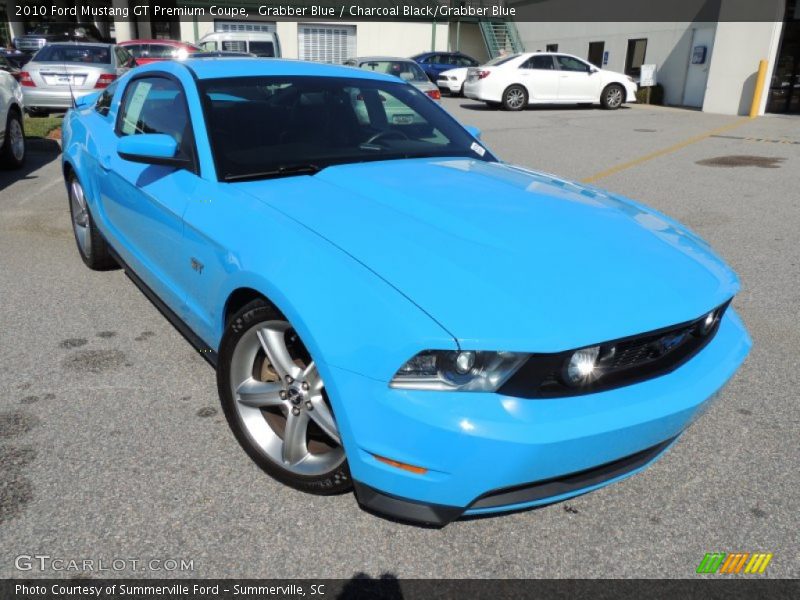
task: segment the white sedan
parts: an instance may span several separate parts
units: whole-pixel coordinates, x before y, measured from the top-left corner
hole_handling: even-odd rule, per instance
[[[560,53],[537,53],[517,54],[499,57],[482,66],[468,69],[467,78],[464,84],[464,95],[469,98],[482,101],[493,106],[502,106],[508,110],[521,110],[530,104],[589,104],[600,103],[605,109],[617,109],[625,102],[636,102],[637,84],[633,79],[623,74],[598,68],[574,56]]]
[[[459,67],[441,72],[438,76],[436,83],[440,90],[448,93],[452,95],[463,95],[463,87],[466,80],[469,68],[467,67]]]
[[[0,168],[20,168],[25,161],[26,147],[24,135],[23,116],[24,107],[22,90],[15,78],[8,72],[0,71]]]

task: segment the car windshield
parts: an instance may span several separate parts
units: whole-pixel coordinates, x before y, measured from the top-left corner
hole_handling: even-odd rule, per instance
[[[330,165],[392,159],[426,157],[464,157],[486,161],[497,160],[438,105],[412,86],[397,82],[370,79],[296,76],[292,77],[244,77],[204,80],[199,82],[211,144],[219,179],[227,181],[267,178],[315,172]]]
[[[384,74],[394,75],[406,81],[427,82],[428,78],[424,71],[415,62],[409,61],[377,60],[370,60],[359,63],[359,67],[362,69]]]
[[[77,25],[68,23],[42,23],[35,27],[32,34],[47,35],[58,35],[62,34],[73,33]]]
[[[63,45],[47,45],[34,56],[34,62],[82,63],[101,64],[110,64],[111,58],[109,47],[99,46]]]

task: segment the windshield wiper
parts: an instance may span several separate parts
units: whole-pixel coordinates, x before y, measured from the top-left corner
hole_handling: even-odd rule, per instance
[[[297,164],[280,166],[274,169],[265,171],[245,174],[226,175],[223,179],[225,182],[259,179],[273,178],[306,174],[316,174],[324,168],[314,164],[308,163],[306,164]]]

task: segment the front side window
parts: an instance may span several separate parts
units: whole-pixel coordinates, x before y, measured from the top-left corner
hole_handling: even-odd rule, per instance
[[[579,72],[588,72],[590,68],[587,64],[573,57],[567,56],[557,56],[556,59],[560,70],[564,71]]]
[[[163,77],[146,77],[135,80],[128,85],[123,98],[117,127],[117,131],[121,136],[156,133],[169,135],[177,141],[179,151],[178,156],[193,157],[193,144],[189,116],[184,91],[176,81]]]
[[[474,60],[463,56],[459,56],[456,61],[457,66],[462,67],[471,67],[478,66],[478,62]]]
[[[421,157],[464,157],[479,160],[496,160],[493,156],[476,142],[454,119],[417,89],[399,82],[376,81],[357,78],[287,77],[244,77],[204,80],[199,85],[219,179],[226,181],[257,179],[313,172],[331,165],[360,162]]]
[[[146,55],[146,46],[141,44],[134,44],[132,45],[126,45],[125,48],[131,55],[137,58],[142,57]]]
[[[101,64],[111,64],[111,56],[110,47],[106,46],[91,46],[54,44],[46,46],[37,52],[33,59],[36,62],[82,63]]]

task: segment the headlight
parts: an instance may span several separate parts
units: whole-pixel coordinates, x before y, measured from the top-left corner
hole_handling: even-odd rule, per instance
[[[392,388],[452,391],[473,391],[494,392],[527,360],[528,354],[507,352],[459,351],[442,351],[428,350],[419,353],[404,364],[397,372],[390,383]]]

